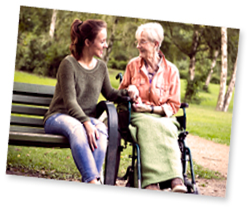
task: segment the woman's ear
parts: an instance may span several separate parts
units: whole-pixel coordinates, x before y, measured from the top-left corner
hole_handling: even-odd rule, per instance
[[[85,39],[85,46],[89,47],[91,44],[90,40],[89,39]]]
[[[159,49],[159,42],[157,41],[155,41],[155,45],[156,49]]]

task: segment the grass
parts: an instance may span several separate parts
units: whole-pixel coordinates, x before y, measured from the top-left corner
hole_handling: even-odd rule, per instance
[[[61,179],[80,180],[81,176],[76,167],[73,160],[70,149],[53,149],[30,147],[9,146],[8,150],[7,167],[12,168],[20,168],[41,174],[44,177],[56,179]],[[208,93],[203,92],[199,95],[204,99],[200,105],[190,104],[187,110],[187,115],[188,121],[187,127],[189,132],[194,135],[197,135],[206,139],[223,144],[230,145],[230,139],[233,104],[233,98],[230,104],[228,112],[219,112],[215,111],[219,87],[218,85],[210,84]],[[56,84],[56,80],[52,78],[37,76],[16,70],[14,80],[16,82],[20,82],[38,84],[50,85],[54,86]],[[121,158],[120,167],[118,175],[121,176],[126,172],[126,169],[130,162],[131,147],[129,145],[121,154]],[[194,168],[195,174],[201,178],[211,178],[220,177],[219,173],[204,168],[194,163]],[[111,83],[114,88],[118,88],[120,82],[114,78],[118,72],[118,71],[110,69],[109,71]],[[181,95],[184,96],[185,88],[185,81],[181,79]],[[103,96],[100,96],[99,100],[103,100]]]
[[[52,78],[44,77],[35,75],[20,71],[15,71],[14,80],[14,82],[30,83],[33,84],[40,84],[54,86],[56,85],[56,79]]]
[[[230,145],[231,124],[232,118],[232,113],[228,112],[226,112],[228,113],[215,111],[213,108],[208,108],[204,109],[204,107],[192,104],[191,106],[190,104],[190,109],[187,110],[187,115],[188,117],[187,122],[187,126],[188,130],[191,134],[203,137],[208,140],[213,140],[211,141],[219,143],[221,144]]]
[[[7,168],[17,168],[23,172],[28,171],[32,174],[34,173],[39,174],[43,177],[48,178],[59,179],[80,180],[81,176],[74,163],[71,153],[70,149],[60,149],[48,148],[28,147],[12,146],[8,146]]]

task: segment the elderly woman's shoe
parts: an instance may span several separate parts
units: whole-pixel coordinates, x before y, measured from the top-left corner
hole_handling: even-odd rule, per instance
[[[173,192],[186,193],[187,191],[187,190],[186,186],[185,186],[180,178],[176,178],[174,179],[173,179],[171,183],[172,191]]]
[[[151,184],[147,186],[143,189],[156,190],[160,190],[159,185],[157,184]]]

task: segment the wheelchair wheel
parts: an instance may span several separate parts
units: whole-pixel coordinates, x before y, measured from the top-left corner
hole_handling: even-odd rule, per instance
[[[192,184],[189,180],[185,180],[185,184],[187,188],[187,193],[196,194],[198,195],[199,194],[198,189],[196,185],[197,184]]]

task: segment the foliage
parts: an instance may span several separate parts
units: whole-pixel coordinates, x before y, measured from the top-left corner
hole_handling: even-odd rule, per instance
[[[52,13],[53,9],[47,9],[31,7],[21,6],[20,10],[18,38],[17,42],[16,61],[15,69],[30,72],[44,76],[55,77],[59,65],[62,59],[69,53],[70,35],[70,27],[72,22],[77,18],[81,20],[92,19],[101,19],[107,22],[108,35],[107,42],[114,31],[114,41],[107,65],[110,68],[121,70],[125,70],[126,66],[130,59],[138,55],[138,51],[134,43],[135,39],[135,33],[139,25],[148,22],[152,22],[156,21],[138,18],[123,17],[90,13],[86,13],[70,11],[58,10],[57,14],[54,38],[52,40],[49,35]],[[193,102],[200,103],[201,101],[199,94],[202,89],[203,84],[210,70],[211,63],[214,50],[220,48],[221,36],[219,27],[163,21],[155,20],[163,26],[164,30],[164,40],[160,49],[168,60],[176,65],[180,72],[181,79],[187,79],[186,95],[185,100],[189,102]],[[233,70],[233,66],[237,55],[239,35],[239,30],[228,28],[228,82],[231,77]],[[210,83],[220,84],[220,58],[219,56]],[[188,81],[189,76],[190,59],[195,57],[195,81]],[[198,45],[196,50],[194,50],[194,35],[197,30],[198,34]],[[117,24],[113,32],[114,20],[117,20]]]
[[[28,32],[29,33],[25,33],[21,34],[19,41],[22,43],[18,45],[17,49],[16,62],[16,68],[26,70],[32,72],[37,68],[43,67],[46,71],[47,67],[46,63],[44,63],[45,56],[44,52],[47,48],[48,46],[48,42],[41,37],[41,35],[39,39],[35,34]]]
[[[202,81],[200,76],[196,76],[193,80],[190,80],[189,76],[187,79],[186,92],[184,99],[184,102],[191,103],[200,104],[202,99],[201,98],[199,95],[199,93],[202,89],[203,85],[203,81]]]
[[[108,66],[109,68],[121,70],[125,70],[127,63],[127,62],[122,60],[120,61],[112,59],[112,60],[109,61]]]

